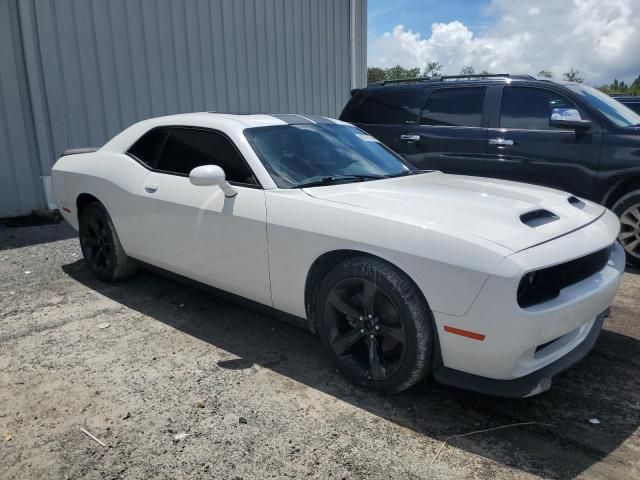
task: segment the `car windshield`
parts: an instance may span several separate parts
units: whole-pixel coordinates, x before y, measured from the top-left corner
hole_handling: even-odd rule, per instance
[[[354,126],[333,124],[297,124],[250,128],[243,132],[256,153],[279,188],[293,188],[370,180],[419,173],[415,168],[406,163],[403,159],[372,137]]]
[[[636,113],[621,103],[607,95],[591,87],[584,85],[572,84],[567,86],[595,108],[601,112],[612,122],[619,127],[625,127],[640,126],[640,115]]]

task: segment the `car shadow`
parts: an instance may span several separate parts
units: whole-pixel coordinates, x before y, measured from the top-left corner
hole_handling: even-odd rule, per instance
[[[618,448],[640,426],[640,341],[605,329],[593,352],[580,363],[558,377],[550,391],[529,399],[508,399],[494,398],[443,386],[428,380],[406,392],[393,395],[375,394],[351,385],[331,365],[316,337],[309,332],[211,294],[147,271],[142,271],[125,283],[107,284],[94,279],[81,260],[64,266],[64,271],[77,281],[127,307],[233,354],[237,359],[218,361],[218,368],[239,370],[259,365],[351,404],[381,418],[407,428],[432,439],[443,441],[451,436],[515,423],[536,422],[532,424],[450,439],[448,448],[458,448],[525,472],[548,478],[563,479],[574,478]],[[446,448],[434,464],[446,461]],[[599,418],[600,424],[590,423],[592,418]],[[425,458],[426,469],[433,458]]]
[[[77,232],[65,222],[57,224],[56,223],[38,224],[0,224],[0,251],[59,241],[72,238],[77,237]]]

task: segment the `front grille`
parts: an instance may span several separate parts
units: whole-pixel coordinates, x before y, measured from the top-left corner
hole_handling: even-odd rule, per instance
[[[606,248],[568,262],[527,274],[521,279],[518,291],[518,304],[524,308],[548,301],[558,296],[562,289],[579,282],[595,274],[604,268],[610,258],[611,247]]]

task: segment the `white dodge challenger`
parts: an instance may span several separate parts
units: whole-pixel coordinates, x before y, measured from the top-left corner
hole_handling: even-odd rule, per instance
[[[347,123],[316,116],[194,113],[145,120],[128,128],[100,148],[67,151],[55,164],[52,175],[56,200],[65,219],[79,232],[82,251],[89,270],[101,280],[116,281],[133,274],[139,264],[164,270],[301,321],[319,335],[327,351],[343,373],[355,383],[378,391],[402,391],[430,374],[443,383],[494,395],[517,397],[534,395],[548,389],[555,374],[581,359],[594,345],[620,282],[626,259],[617,239],[620,221],[603,207],[556,190],[503,181],[419,171],[366,133]]]

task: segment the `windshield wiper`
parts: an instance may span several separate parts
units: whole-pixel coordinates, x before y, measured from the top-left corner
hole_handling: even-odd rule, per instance
[[[399,177],[412,175],[420,172],[415,172],[412,170],[404,170],[406,171],[399,172],[399,173],[387,175],[386,177],[389,178]]]
[[[372,179],[376,179],[389,178],[384,175],[335,175],[333,176],[326,176],[321,179],[304,183],[298,184],[294,188],[305,188],[309,187],[337,184],[343,182],[354,182],[368,180]]]

